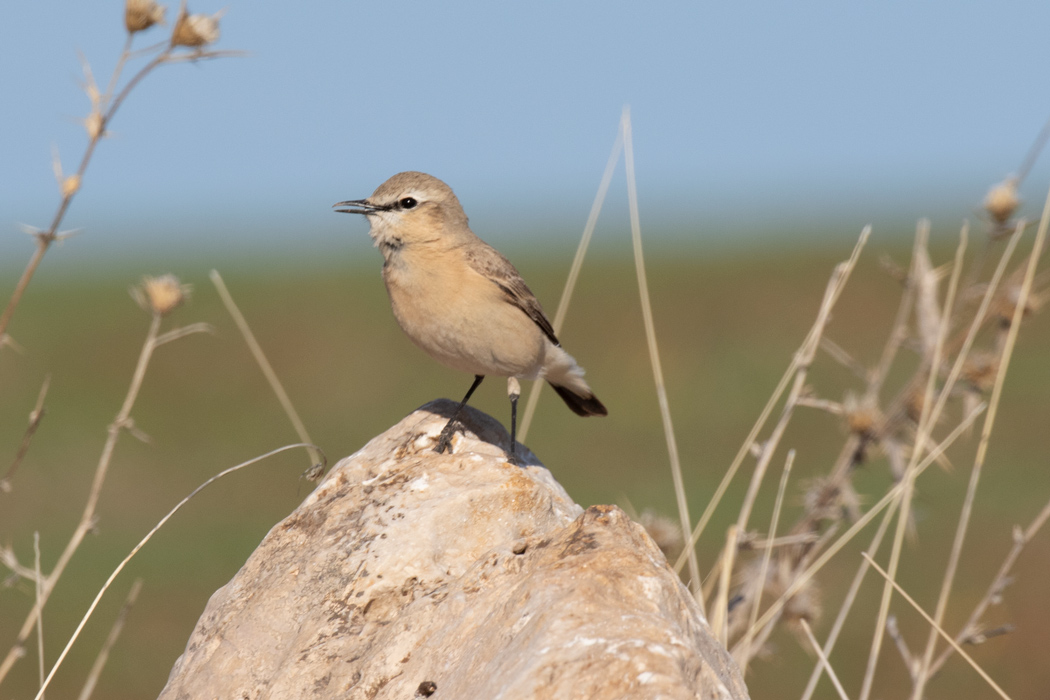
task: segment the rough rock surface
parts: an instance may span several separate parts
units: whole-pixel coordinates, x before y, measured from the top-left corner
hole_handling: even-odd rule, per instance
[[[216,698],[241,700],[310,698],[475,700],[576,699],[584,700],[748,698],[738,670],[713,637],[694,602],[643,529],[612,505],[581,509],[527,450],[523,468],[507,462],[508,435],[495,420],[471,408],[462,421],[469,430],[455,436],[452,455],[433,453],[434,441],[456,404],[443,399],[424,406],[338,464],[299,508],[272,529],[233,580],[213,595],[160,696],[163,700]]]

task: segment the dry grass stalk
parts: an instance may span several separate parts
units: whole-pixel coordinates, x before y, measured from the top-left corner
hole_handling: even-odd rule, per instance
[[[791,379],[797,371],[805,349],[820,336],[817,330],[821,323],[819,318],[807,335],[799,351],[794,354],[791,362],[741,447],[719,485],[716,489],[686,544],[687,550],[675,563],[675,570],[680,572],[687,552],[694,551],[696,544],[703,533],[715,510],[720,503],[729,485],[752,448],[758,436],[775,407],[779,402]],[[862,232],[850,260],[855,264],[858,255],[870,235],[871,227],[867,226]],[[833,296],[832,306],[843,290],[840,286]]]
[[[40,557],[40,539],[38,530],[34,535],[34,588],[37,604],[41,604],[44,577],[42,573]],[[43,617],[42,613],[37,616],[36,623],[36,629],[38,660],[38,672],[40,685],[43,686],[45,665],[44,650],[43,625]]]
[[[121,633],[128,614],[135,603],[142,586],[142,578],[135,580],[92,666],[77,700],[89,700],[94,690],[111,651]]]
[[[824,668],[826,668],[830,678],[841,700],[849,700],[847,694],[815,637],[807,621],[802,618],[800,625]]]
[[[735,553],[737,549],[736,545],[738,534],[736,525],[730,525],[727,530],[724,562],[719,572],[717,594],[714,601],[711,616],[711,627],[714,634],[719,640],[723,646],[727,646],[728,631],[729,593]]]
[[[267,380],[298,435],[301,442],[313,444],[302,421],[290,399],[243,315],[235,303],[218,271],[213,269],[209,275],[224,305],[240,331],[253,356]],[[316,473],[316,479],[323,475],[324,461],[320,452],[312,447],[307,449],[311,460],[310,473]]]
[[[1050,518],[1050,502],[1048,502],[1024,531],[1015,528],[1012,546],[985,594],[975,607],[969,618],[955,639],[959,643],[977,643],[978,626],[982,617],[990,606],[1001,598],[1002,592],[1009,583],[1011,571],[1025,545],[1030,542],[1035,535]],[[940,669],[954,651],[954,647],[948,646],[929,667],[928,674],[931,677],[937,674]]]
[[[750,613],[748,624],[742,640],[739,645],[739,653],[734,654],[736,660],[741,669],[741,673],[746,677],[747,669],[752,653],[752,643],[757,619],[772,557],[772,547],[766,547],[763,553],[759,570],[758,579],[759,585],[755,586],[756,591],[753,595],[751,600],[746,600]],[[769,537],[771,541],[775,539],[787,484],[796,455],[795,450],[789,450],[782,473],[774,506],[769,529]]]
[[[0,481],[0,492],[9,493],[13,488],[12,480],[29,449],[30,444],[45,414],[43,406],[50,385],[51,375],[47,374],[38,394],[37,401],[34,408],[29,415],[29,422],[20,445],[12,462],[4,476]]]
[[[1048,193],[1044,209],[1010,324],[1006,341],[1000,359],[979,444],[952,548],[934,615],[935,626],[940,627],[947,605],[972,512],[973,505],[998,407],[1005,378],[1035,276],[1036,267],[1040,259],[1050,220],[1050,193]],[[921,700],[933,655],[936,637],[931,630],[912,694],[913,700]]]
[[[934,630],[946,640],[977,672],[990,686],[997,694],[1005,700],[1011,699],[1000,686],[957,644],[953,638],[934,622],[933,618],[929,616],[899,584],[866,553],[861,554],[875,570],[932,626]]]
[[[894,643],[913,682],[917,676],[918,668],[918,662],[912,654],[905,638],[901,633],[898,625],[896,616],[892,614],[887,618],[886,625],[886,633]]]
[[[54,588],[69,562],[85,537],[95,525],[96,509],[118,439],[122,432],[134,426],[131,415],[153,353],[162,337],[159,332],[163,316],[153,310],[148,332],[140,352],[128,391],[116,417],[107,430],[107,438],[96,468],[86,503],[77,526],[50,573],[40,579],[40,594],[22,626],[14,644],[0,665],[0,684],[24,651],[24,645],[38,620]]]
[[[114,580],[129,562],[174,515],[204,489],[225,476],[262,461],[270,457],[288,450],[301,447],[321,451],[317,446],[309,443],[296,443],[283,446],[221,471],[201,484],[177,504],[150,530],[112,572],[95,597],[46,677],[34,700],[42,700],[44,692],[88,621],[96,609],[99,602]]]
[[[951,390],[951,386],[958,374],[961,364],[965,357],[965,352],[960,354],[954,369],[953,375],[946,383],[944,390],[939,396],[940,401],[937,402],[937,406],[931,411],[928,407],[935,402],[927,400],[923,401],[929,415],[921,422],[925,425],[931,426],[936,424],[936,420]],[[949,293],[949,297],[953,297],[955,293],[955,289],[959,278],[959,273],[961,269],[961,252],[957,252],[957,260],[953,272],[953,279]],[[859,588],[860,581],[863,577],[862,573],[858,571],[858,575],[854,580],[854,584],[848,597],[850,600],[856,595],[855,591]],[[810,696],[820,672],[819,665],[807,688],[806,697]],[[931,457],[939,457],[940,448],[935,448],[923,462],[917,465],[923,469],[929,462]],[[889,427],[884,426],[882,430],[887,432],[894,422],[900,422],[899,411],[890,417]],[[949,302],[945,305],[946,311],[941,317],[942,319],[941,324],[946,323],[942,318],[951,316],[950,311],[952,307],[952,302],[946,299]],[[894,343],[894,336],[901,338],[905,336],[902,334],[891,334],[891,341],[886,347],[895,353]],[[847,455],[853,452],[855,460],[856,454],[856,450],[848,443],[846,447],[843,451],[843,455]],[[769,614],[773,611],[771,609],[758,624],[759,628],[767,621],[776,616]],[[930,380],[929,373],[923,374],[923,382],[928,387],[932,387]],[[813,568],[819,567],[826,558],[826,553],[814,564]],[[974,333],[971,332],[964,343],[967,347],[972,341]],[[787,595],[791,595],[800,587],[796,584],[788,591]],[[926,450],[919,451],[913,450],[915,458],[926,453]],[[877,372],[872,379],[878,380],[880,376],[884,376],[884,372]],[[844,620],[844,615],[846,608],[840,610],[839,620]],[[856,528],[851,528],[851,532],[847,532],[846,538],[851,537]],[[855,436],[850,439],[855,443],[862,443],[856,438],[861,436]],[[903,299],[901,305],[904,309],[907,305],[907,299]],[[926,266],[927,275],[932,270],[932,266]],[[982,317],[982,313],[978,313],[976,317],[979,322]],[[952,435],[957,435],[959,431],[958,426]],[[900,492],[899,488],[893,495],[896,497]],[[890,353],[884,351],[884,357],[888,357]],[[1005,259],[1009,257],[1008,253],[1004,258],[1003,267],[1005,264]],[[970,416],[975,418],[975,414],[971,411]],[[898,313],[899,318],[906,315]],[[961,426],[962,427],[968,424],[968,421]],[[943,346],[944,342],[942,337],[941,343]],[[932,365],[932,358],[928,362]],[[930,438],[923,438],[924,442]],[[773,607],[779,607],[779,602],[778,604]],[[856,431],[862,433],[867,431]],[[987,301],[990,296],[986,296]],[[953,345],[958,346],[958,342]],[[841,629],[841,625],[837,626]],[[888,367],[888,364],[883,365]]]
[[[910,499],[917,479],[933,461],[947,463],[942,452],[970,427],[984,406],[980,398],[989,391],[999,400],[987,374],[1000,381],[1022,316],[1039,310],[1030,300],[1039,245],[1020,270],[1000,289],[1009,261],[1026,224],[1021,220],[1009,242],[989,283],[983,286],[980,305],[959,335],[950,337],[961,311],[957,307],[968,230],[963,228],[942,305],[938,285],[945,271],[934,267],[926,251],[926,225],[920,223],[911,267],[904,281],[904,290],[895,323],[878,365],[871,371],[856,363],[848,353],[832,341],[822,344],[835,360],[868,383],[864,393],[848,391],[842,405],[804,391],[795,402],[844,416],[850,434],[829,476],[818,480],[806,499],[805,512],[791,535],[812,534],[845,518],[855,521],[840,538],[800,544],[794,549],[799,564],[785,568],[783,593],[757,620],[746,626],[733,651],[738,655],[753,638],[762,643],[793,597],[805,591],[813,575],[880,511],[895,515],[897,522],[888,575],[861,695],[867,698],[875,675],[875,664],[889,614],[889,594],[904,535],[910,526]],[[852,468],[866,460],[868,451],[881,449],[895,466],[901,480],[862,516],[858,497],[850,483]],[[877,398],[900,347],[915,347],[921,357],[920,367],[882,412]],[[829,656],[869,567],[865,560],[856,573],[823,651]],[[949,398],[965,393],[964,418],[943,440],[934,437]],[[973,349],[979,331],[992,325],[995,334],[996,353]],[[907,653],[906,662],[918,684],[930,665]],[[819,662],[803,695],[810,699],[825,665]],[[886,515],[871,545],[874,553],[888,530],[891,515]],[[989,313],[1004,296],[1013,304],[1009,314]],[[741,516],[746,517],[752,499],[750,491],[741,508]],[[954,387],[959,379],[965,379],[970,388],[960,393]],[[755,453],[760,459],[769,447],[766,442]],[[787,374],[777,390],[778,396],[787,385]],[[754,443],[755,429],[741,450]],[[900,648],[908,646],[902,636],[896,639]],[[797,371],[798,362],[792,362],[791,371]],[[908,326],[914,316],[915,331]],[[909,337],[919,339],[912,346]],[[791,561],[789,556],[776,565]]]
[[[683,532],[688,532],[692,529],[678,451],[657,343],[643,254],[633,153],[633,144],[629,109],[625,106],[621,120],[625,166],[634,258],[640,293],[645,331],[666,441],[668,449],[677,504]],[[700,589],[701,579],[695,546],[689,545],[685,550],[689,564],[690,580],[694,592]],[[699,603],[703,610],[704,605],[701,599]]]
[[[609,157],[572,263],[552,324],[555,334],[559,336],[572,297],[582,264],[590,243],[623,147],[623,130],[622,119]],[[519,441],[524,443],[535,412],[544,383],[536,381],[532,384],[518,432]]]
[[[929,357],[923,405],[919,420],[915,444],[910,461],[905,470],[903,500],[898,518],[898,524],[891,552],[889,569],[890,581],[895,577],[905,532],[910,522],[911,506],[917,474],[916,469],[922,449],[935,421],[929,411],[951,318],[955,294],[967,241],[967,232],[965,227],[961,232],[943,315],[937,308],[935,283],[929,280],[933,275],[927,250],[929,225],[920,226],[916,241],[916,278],[920,284],[917,312],[920,334],[925,339],[923,357]],[[874,637],[859,700],[867,700],[872,687],[889,609],[891,589],[888,584],[884,588],[874,632]]]
[[[792,582],[761,616],[754,625],[761,630],[780,614],[791,598],[806,586],[815,574],[821,570],[829,561],[882,511],[900,499],[904,488],[904,482],[900,482],[893,487],[877,502],[850,526],[848,530],[824,548],[815,546],[811,550],[822,550],[811,562],[806,560]],[[918,476],[935,462],[942,452],[952,445],[966,430],[973,421],[984,411],[985,404],[979,405],[920,462],[916,469]]]
[[[736,534],[745,530],[756,497],[770,460],[778,447],[783,434],[793,414],[793,410],[803,396],[808,369],[814,358],[827,321],[830,317],[831,311],[859,258],[860,253],[870,233],[870,229],[864,230],[848,261],[837,265],[826,287],[825,294],[818,313],[818,318],[792,363],[795,373],[795,380],[779,419],[770,436],[761,446],[759,458],[734,530]],[[715,570],[723,572],[726,577],[730,574],[738,543],[735,536],[726,546],[715,565]],[[764,578],[759,585],[766,585]],[[723,484],[729,483],[723,478]],[[715,615],[721,614],[717,609]]]
[[[869,568],[868,561],[863,559],[848,589],[822,650],[823,656],[814,669],[803,693],[802,700],[810,700],[826,666],[826,658],[830,656],[834,648]],[[897,502],[893,501],[887,510],[873,538],[866,551],[874,555],[878,550],[896,511]]]

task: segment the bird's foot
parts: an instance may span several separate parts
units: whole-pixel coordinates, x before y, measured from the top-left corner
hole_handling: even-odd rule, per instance
[[[452,455],[452,449],[451,442],[456,430],[462,427],[453,419],[448,422],[443,430],[439,435],[437,444],[434,449],[435,452],[440,454],[446,452]]]
[[[507,453],[507,462],[512,465],[520,467],[526,467],[526,462],[518,455],[516,451],[512,449],[511,451]]]

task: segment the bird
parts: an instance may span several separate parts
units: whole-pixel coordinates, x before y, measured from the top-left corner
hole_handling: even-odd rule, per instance
[[[474,381],[437,439],[436,453],[451,452],[451,442],[460,414],[484,378],[489,375],[507,377],[511,412],[511,459],[516,459],[517,403],[521,393],[519,379],[545,379],[573,412],[581,416],[606,416],[607,410],[584,379],[584,369],[564,350],[540,304],[515,267],[504,256],[473,233],[459,199],[444,181],[422,172],[407,171],[390,177],[365,199],[343,201],[332,206],[336,212],[365,215],[370,225],[369,235],[384,258],[382,275],[396,320],[414,344],[445,366],[474,375]]]

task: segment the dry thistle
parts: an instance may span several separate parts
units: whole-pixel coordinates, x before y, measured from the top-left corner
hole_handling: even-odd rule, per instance
[[[164,24],[164,15],[167,7],[158,4],[152,0],[126,0],[125,11],[125,23],[127,31],[131,34],[148,29],[156,24]]]
[[[674,561],[682,551],[684,540],[680,525],[667,517],[646,508],[635,520],[644,528],[669,561]]]
[[[1004,284],[992,302],[992,313],[998,318],[1001,325],[1007,328],[1012,321],[1015,309],[1020,299],[1024,278],[1024,273],[1028,261],[1024,261]],[[1050,295],[1047,289],[1035,289],[1034,283],[1024,304],[1023,315],[1028,316],[1038,313]]]
[[[131,289],[132,296],[142,308],[162,317],[167,315],[183,304],[186,300],[191,290],[190,286],[181,284],[177,277],[171,274],[166,274],[159,277],[146,276],[140,285]]]
[[[999,368],[999,356],[995,353],[984,351],[977,351],[970,354],[965,363],[962,370],[962,376],[977,392],[986,393],[993,387]]]
[[[850,432],[865,439],[870,439],[874,436],[882,420],[881,413],[876,403],[877,399],[873,396],[858,397],[854,392],[850,391],[845,394],[843,402],[844,415],[847,427]]]
[[[904,401],[906,414],[911,421],[918,423],[921,419],[924,409],[926,408],[925,373],[922,374],[923,381],[916,381],[909,391]]]
[[[739,571],[737,592],[732,598],[729,614],[729,632],[731,638],[743,635],[749,622],[751,608],[759,599],[760,592],[762,601],[775,601],[792,586],[798,574],[791,562],[791,557],[778,552],[773,554],[766,573],[765,581],[760,580],[762,556],[755,557]],[[815,579],[811,578],[789,598],[783,609],[781,620],[793,629],[801,618],[814,625],[820,619],[822,609],[820,592]]]
[[[213,15],[189,14],[185,2],[180,6],[180,12],[175,24],[171,39],[171,46],[183,46],[200,49],[209,44],[216,42],[220,38],[219,20],[226,10],[221,10]]]
[[[992,187],[987,194],[984,203],[984,207],[990,218],[997,224],[1001,225],[1008,221],[1021,202],[1017,192],[1017,178],[1010,177]]]
[[[836,480],[826,476],[812,479],[807,484],[803,496],[803,505],[808,518],[814,522],[825,521],[836,522],[846,519],[854,521],[860,517],[860,498],[848,480]]]

